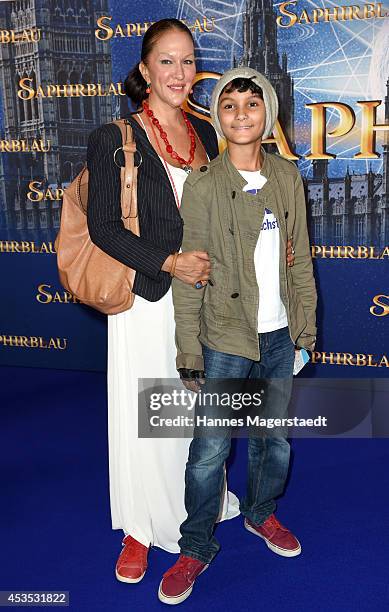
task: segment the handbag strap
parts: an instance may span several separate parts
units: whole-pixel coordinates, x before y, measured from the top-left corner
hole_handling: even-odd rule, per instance
[[[122,149],[124,156],[125,164],[121,168],[121,207],[123,219],[136,218],[138,214],[137,203],[137,166],[134,165],[134,155],[136,151],[136,144],[133,135],[133,130],[129,123],[123,119],[112,121],[117,125],[121,131],[122,137]]]

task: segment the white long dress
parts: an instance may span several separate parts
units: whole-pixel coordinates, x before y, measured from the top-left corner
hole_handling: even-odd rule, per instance
[[[190,438],[138,438],[138,378],[178,378],[175,362],[176,350],[174,339],[175,326],[171,288],[162,299],[152,303],[136,295],[133,307],[129,311],[108,317],[108,411],[110,498],[113,529],[121,529],[145,545],[157,546],[172,553],[179,552],[178,541],[180,537],[179,527],[186,517],[184,502],[184,475],[190,442]],[[232,518],[239,514],[239,503],[237,497],[225,489],[220,520]],[[186,174],[184,170],[168,165],[180,202]]]

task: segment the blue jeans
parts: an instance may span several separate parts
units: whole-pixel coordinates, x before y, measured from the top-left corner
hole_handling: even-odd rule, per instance
[[[188,516],[180,527],[181,537],[179,543],[181,553],[208,564],[219,550],[220,546],[213,533],[219,513],[224,484],[224,464],[230,453],[231,441],[231,429],[227,427],[214,437],[208,435],[196,437],[191,442],[185,476],[185,505]],[[287,327],[259,335],[261,361],[257,362],[245,358],[216,351],[204,346],[203,353],[205,364],[206,379],[266,379],[268,384],[266,402],[272,417],[286,417],[291,392],[294,357],[294,346]],[[241,513],[254,523],[261,524],[274,512],[276,506],[274,498],[282,494],[288,473],[290,450],[289,444],[285,437],[263,437],[254,436],[249,433],[248,448],[248,478],[246,495],[240,505]],[[204,414],[209,414],[208,408],[204,408]]]

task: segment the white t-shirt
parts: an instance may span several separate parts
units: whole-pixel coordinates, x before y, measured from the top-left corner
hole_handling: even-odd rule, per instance
[[[279,268],[279,228],[278,221],[270,209],[266,208],[260,233],[254,254],[254,263],[259,292],[258,333],[270,332],[288,326],[286,311],[280,297]],[[258,170],[254,172],[238,170],[247,183],[242,191],[255,193],[263,187],[267,180]]]

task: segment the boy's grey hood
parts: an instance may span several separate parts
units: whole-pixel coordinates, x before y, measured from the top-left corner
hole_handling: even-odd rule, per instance
[[[218,81],[213,91],[211,101],[210,112],[213,125],[221,138],[225,138],[221,128],[218,116],[218,101],[222,90],[229,82],[236,78],[247,78],[251,80],[262,89],[264,103],[266,111],[266,120],[264,133],[262,139],[264,140],[269,137],[272,132],[278,113],[278,101],[276,93],[273,87],[267,78],[252,68],[242,66],[227,71]]]

